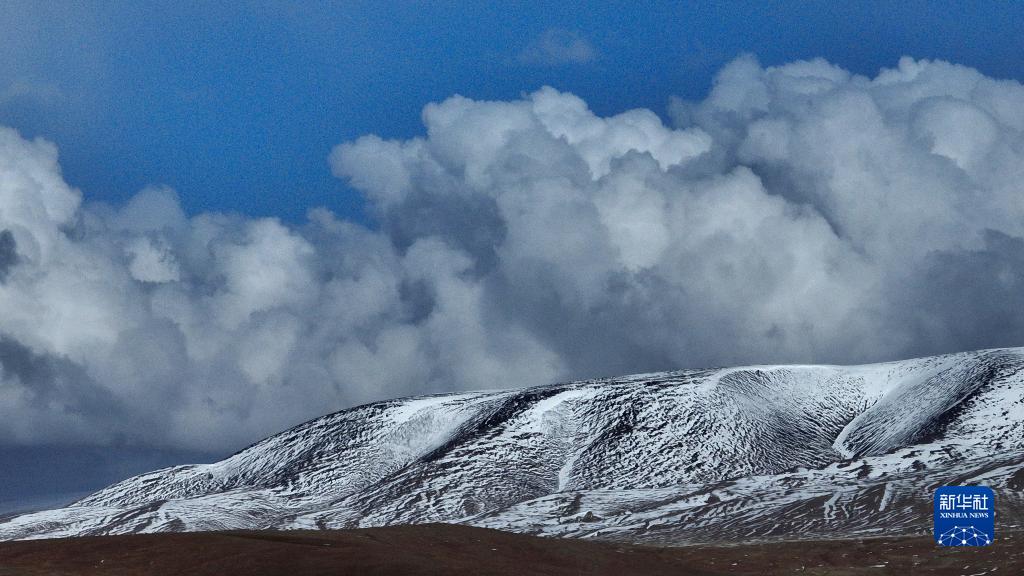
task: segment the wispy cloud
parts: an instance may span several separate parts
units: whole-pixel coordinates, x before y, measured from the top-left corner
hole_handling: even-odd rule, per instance
[[[530,42],[518,55],[518,60],[523,64],[543,66],[559,66],[575,64],[584,64],[592,62],[598,57],[598,53],[594,46],[578,32],[555,28],[551,28],[544,31],[541,35]]]
[[[56,85],[52,83],[34,81],[23,79],[18,79],[8,83],[4,86],[0,86],[0,105],[21,100],[30,100],[45,105],[50,105],[65,98],[64,92]]]

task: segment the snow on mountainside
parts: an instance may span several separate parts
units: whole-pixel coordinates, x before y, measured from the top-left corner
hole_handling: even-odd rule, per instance
[[[555,536],[594,537],[673,544],[727,539],[833,537],[887,533],[924,533],[930,529],[931,492],[941,484],[982,483],[997,490],[999,522],[1005,526],[1020,522],[1024,515],[1024,349],[1000,349],[864,366],[768,366],[659,373],[495,392],[463,393],[379,402],[324,416],[266,439],[215,464],[174,467],[127,479],[64,508],[0,520],[0,540],[58,536],[240,528],[337,528],[423,522],[455,522]]]

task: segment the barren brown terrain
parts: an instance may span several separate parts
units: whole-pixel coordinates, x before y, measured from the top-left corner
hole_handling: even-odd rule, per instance
[[[1024,573],[1024,549],[1017,534],[1003,534],[994,545],[986,548],[939,548],[928,538],[801,542],[711,547],[654,548],[604,542],[542,538],[463,526],[437,524],[338,531],[249,531],[139,535],[10,542],[0,544],[0,576],[70,575],[212,575],[293,576],[309,574],[396,575],[698,575],[734,574],[747,575],[818,574],[847,575],[876,574],[968,575]]]

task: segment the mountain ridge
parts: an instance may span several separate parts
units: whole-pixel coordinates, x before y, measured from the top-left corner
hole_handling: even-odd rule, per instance
[[[63,508],[0,520],[0,539],[169,531],[286,528],[344,528],[444,521],[552,536],[590,537],[673,544],[746,538],[765,539],[926,533],[930,522],[930,490],[940,483],[985,482],[1000,490],[1001,522],[1013,526],[1024,513],[1017,483],[1024,483],[1024,348],[1003,348],[857,366],[771,365],[652,373],[496,391],[451,393],[376,402],[325,415],[264,439],[214,464],[171,467],[126,479]]]

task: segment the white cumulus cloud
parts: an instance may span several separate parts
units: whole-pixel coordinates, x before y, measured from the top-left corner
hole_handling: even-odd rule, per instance
[[[213,213],[185,215],[172,189],[148,187],[121,208],[90,203],[62,179],[55,146],[0,130],[0,443],[113,442],[195,449],[229,449],[324,412],[396,395],[531,385],[569,378],[751,362],[858,362],[1024,342],[1024,131],[1024,86],[944,62],[905,59],[871,79],[817,60],[766,68],[747,56],[723,68],[706,100],[670,104],[671,126],[647,109],[600,117],[575,95],[544,88],[515,101],[489,102],[457,97],[425,106],[423,136],[401,141],[370,135],[338,145],[329,158],[333,172],[360,190],[379,225],[365,227],[316,208],[302,225]]]

